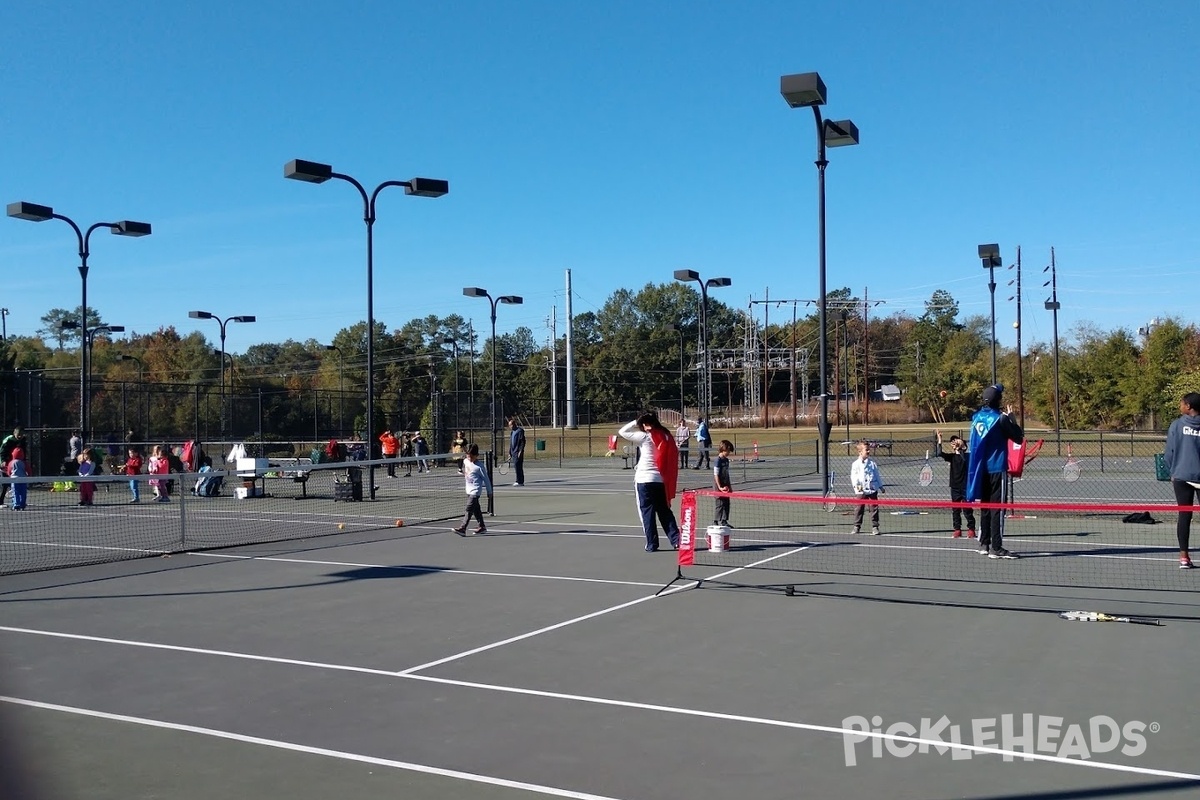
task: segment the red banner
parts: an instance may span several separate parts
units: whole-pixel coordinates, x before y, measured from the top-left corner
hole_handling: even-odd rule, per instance
[[[684,491],[681,496],[680,538],[677,559],[677,565],[682,566],[690,566],[694,564],[695,541],[696,531],[696,496],[694,491]]]

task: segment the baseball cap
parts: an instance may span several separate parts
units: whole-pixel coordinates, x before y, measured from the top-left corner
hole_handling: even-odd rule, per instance
[[[1001,400],[1004,389],[1003,384],[995,384],[984,389],[982,395],[982,400],[985,405],[990,406],[997,409]]]

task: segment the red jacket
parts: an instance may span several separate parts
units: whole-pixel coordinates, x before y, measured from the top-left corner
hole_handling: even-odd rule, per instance
[[[668,502],[672,501],[676,495],[678,479],[679,459],[679,450],[672,434],[664,430],[652,428],[650,432],[651,439],[654,446],[655,462],[657,468],[662,477],[665,491]]]

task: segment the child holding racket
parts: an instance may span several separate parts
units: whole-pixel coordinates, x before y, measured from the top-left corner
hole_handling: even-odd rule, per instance
[[[861,440],[856,443],[858,458],[852,463],[850,477],[856,497],[866,500],[877,500],[879,494],[883,492],[882,479],[878,464],[869,455],[870,444],[865,440]],[[863,522],[867,505],[871,506],[872,535],[880,535],[879,522],[879,506],[875,503],[861,503],[856,505],[855,521],[851,532],[858,535]]]
[[[936,440],[935,453],[949,464],[949,484],[951,500],[956,503],[965,502],[966,494],[968,461],[966,443],[961,437],[952,434],[950,438],[950,453],[943,451],[943,442],[940,430],[935,430]],[[965,510],[968,538],[976,538],[976,523],[973,509],[954,506],[952,510],[953,533],[951,538],[960,538],[962,534],[962,517]]]

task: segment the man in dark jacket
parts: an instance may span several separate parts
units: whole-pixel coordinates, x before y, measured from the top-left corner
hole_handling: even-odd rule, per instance
[[[972,419],[967,478],[967,500],[987,503],[1001,503],[1006,501],[1005,492],[1009,441],[1024,442],[1023,430],[1011,416],[1011,407],[1006,413],[1000,411],[1004,387],[999,384],[985,388],[982,395],[983,405]],[[1003,508],[981,508],[978,553],[987,555],[992,559],[1015,559],[1019,557],[1003,548]]]
[[[950,452],[944,452],[940,430],[935,430],[936,440],[935,453],[949,464],[949,488],[952,502],[959,503],[966,501],[966,493],[968,462],[966,443],[960,436],[952,435],[949,440]],[[976,538],[976,525],[973,508],[952,507],[953,538],[960,538],[962,534],[962,518],[965,510],[968,538]]]

